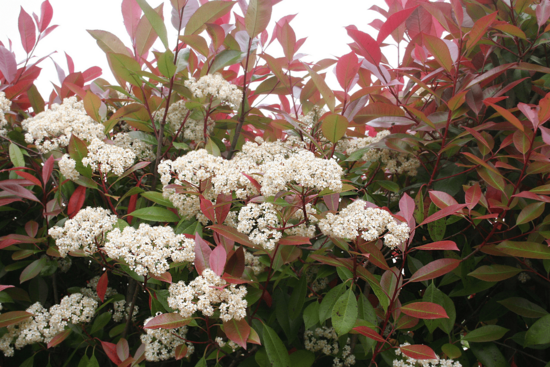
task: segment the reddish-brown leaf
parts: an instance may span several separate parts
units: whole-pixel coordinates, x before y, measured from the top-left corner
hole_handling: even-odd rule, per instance
[[[357,52],[371,63],[377,66],[381,62],[382,54],[378,42],[366,33],[360,31],[354,26],[347,26],[346,29],[349,36],[355,41],[356,47]]]
[[[444,308],[437,304],[429,302],[414,302],[400,308],[403,313],[410,316],[422,319],[430,319],[449,318]]]
[[[234,277],[239,278],[241,277],[244,271],[245,263],[245,258],[244,251],[243,247],[239,247],[236,251],[232,253],[227,262],[225,269],[226,272]]]
[[[50,3],[49,4],[49,0],[45,0],[41,5],[41,14],[40,21],[38,24],[38,30],[41,32],[45,31],[50,23],[53,16],[53,9]]]
[[[185,319],[180,315],[176,313],[166,313],[155,317],[148,322],[144,327],[146,329],[172,329],[181,327],[186,325],[190,323],[192,319]]]
[[[433,279],[441,276],[450,272],[460,265],[461,260],[449,258],[444,258],[433,261],[424,266],[415,272],[411,277],[409,281],[412,282],[418,282]]]
[[[360,64],[356,55],[352,52],[343,56],[338,60],[336,67],[336,73],[337,79],[341,87],[346,91],[349,89],[354,79],[357,74]]]
[[[416,247],[416,249],[421,250],[448,250],[459,251],[459,249],[454,241],[439,241],[432,243]]]
[[[308,237],[296,236],[287,236],[279,240],[279,244],[284,245],[290,245],[290,246],[307,244],[311,245],[310,239]]]
[[[355,327],[352,329],[362,335],[366,336],[367,338],[375,340],[375,341],[385,343],[386,341],[385,339],[374,330],[366,326],[357,326],[359,327]]]
[[[409,345],[400,347],[403,354],[411,358],[420,360],[425,359],[437,359],[437,356],[433,350],[429,347],[425,345]]]
[[[0,181],[0,189],[2,189],[7,192],[13,195],[17,196],[21,198],[30,200],[35,201],[41,204],[40,200],[37,199],[33,192],[27,189],[26,189],[15,183],[9,183]]]
[[[185,357],[186,357],[188,349],[186,343],[176,346],[175,351],[175,359],[178,360],[182,359]]]
[[[45,187],[50,179],[53,171],[54,165],[54,156],[52,155],[45,161],[43,166],[42,169],[42,181],[44,184]]]
[[[70,335],[72,330],[70,329],[69,329],[61,332],[54,336],[47,344],[47,349],[54,347],[61,343]]]
[[[494,12],[483,17],[476,21],[469,33],[469,37],[466,46],[467,49],[469,49],[476,45],[479,40],[486,34],[488,29],[493,23],[496,19],[498,12]]]
[[[97,284],[97,295],[103,303],[108,283],[108,277],[107,272],[104,272],[104,273],[100,278]]]
[[[82,186],[78,186],[75,190],[69,201],[67,209],[67,213],[70,219],[71,218],[72,218],[79,212],[83,205],[85,200],[86,194],[86,187]]]
[[[215,211],[216,218],[218,223],[220,223],[220,224],[224,222],[231,208],[232,196],[233,195],[227,194],[219,194],[216,200]]]
[[[380,29],[377,38],[377,42],[381,43],[402,24],[408,19],[411,14],[418,6],[418,5],[396,12],[389,16]],[[399,42],[401,40],[395,40]]]
[[[443,209],[451,205],[457,205],[458,203],[452,196],[444,192],[440,191],[435,191],[433,190],[429,192],[430,199],[432,200],[432,201],[438,208]]]
[[[113,343],[102,341],[100,340],[103,349],[111,361],[117,365],[117,366],[123,362],[120,359],[117,354],[116,345]]]
[[[211,222],[215,222],[215,216],[214,207],[212,203],[201,195],[199,196],[200,200],[200,207],[201,211]]]
[[[257,246],[249,240],[248,236],[239,232],[234,228],[224,225],[220,224],[216,224],[208,227],[209,228],[223,236],[238,243],[245,245],[252,248],[257,248]]]
[[[224,247],[219,244],[211,253],[209,259],[210,268],[220,277],[223,273],[227,258],[227,253]]]
[[[8,312],[0,314],[0,327],[5,327],[11,325],[17,324],[28,319],[34,315],[30,313],[23,311],[11,311],[13,312]]]
[[[420,224],[423,225],[451,215],[455,214],[465,207],[466,207],[466,204],[455,204],[447,207],[437,212],[426,219]]]
[[[202,239],[197,232],[195,235],[195,259],[194,263],[195,267],[199,274],[201,274],[207,268],[210,263],[210,258],[212,251],[206,241]]]
[[[165,272],[159,276],[154,274],[150,274],[151,277],[157,280],[171,284],[172,282],[172,277],[170,273],[169,272]]]
[[[323,196],[323,200],[327,206],[328,209],[333,211],[337,211],[339,206],[340,193],[335,193],[327,195]]]
[[[36,28],[33,20],[31,16],[21,7],[20,14],[18,20],[18,26],[22,44],[23,48],[28,55],[34,47],[36,40]]]
[[[125,361],[130,355],[129,345],[126,339],[125,338],[121,338],[116,345],[117,356],[119,357],[121,361]]]
[[[242,347],[246,350],[247,346],[246,343],[248,338],[250,334],[250,327],[247,322],[245,318],[238,321],[234,319],[223,323],[223,329],[227,337],[232,341],[236,343]]]
[[[469,210],[471,210],[477,205],[481,198],[482,192],[481,193],[481,188],[477,182],[472,186],[470,187],[465,191],[465,202]]]
[[[38,178],[27,172],[21,171],[15,171],[15,173],[19,176],[24,178],[30,181],[34,184],[40,187],[42,187],[42,184]]]
[[[431,33],[432,25],[433,25],[432,16],[429,12],[422,7],[419,7],[414,10],[406,20],[406,28],[409,35],[412,39],[416,37],[419,33],[429,34]]]

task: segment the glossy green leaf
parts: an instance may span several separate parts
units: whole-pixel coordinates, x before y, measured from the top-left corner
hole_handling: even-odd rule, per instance
[[[107,56],[108,61],[114,76],[122,81],[127,82],[137,87],[141,87],[142,83],[140,76],[141,68],[138,62],[134,59],[128,56],[122,54],[114,53],[108,53]]]
[[[40,272],[46,265],[47,261],[47,257],[43,257],[42,259],[36,260],[27,266],[22,272],[20,276],[20,283],[22,283],[31,279],[37,276]]]
[[[244,55],[241,51],[235,50],[224,50],[217,55],[212,63],[210,67],[209,74],[213,74],[227,66],[235,64],[241,61]]]
[[[170,78],[175,74],[176,70],[176,66],[174,63],[174,54],[169,50],[168,49],[165,53],[161,54],[159,58],[158,57],[157,65],[159,70],[161,74],[168,78]]]
[[[468,275],[484,281],[491,282],[495,282],[507,279],[512,277],[516,275],[521,272],[522,269],[506,265],[495,264],[493,265],[486,265],[482,266],[471,272]]]
[[[21,150],[16,144],[12,143],[10,143],[9,148],[9,157],[14,167],[25,167],[25,162],[23,154]]]
[[[289,367],[291,366],[289,357],[288,352],[283,343],[275,331],[267,325],[263,325],[263,345],[265,346],[268,358],[270,362],[273,367]]]
[[[538,319],[534,324],[529,327],[525,336],[525,344],[530,345],[545,344],[550,343],[550,314]]]
[[[268,25],[271,18],[272,10],[272,4],[271,0],[250,0],[245,18],[245,24],[246,30],[251,39],[255,37],[266,29]]]
[[[550,248],[545,244],[543,244],[532,242],[505,241],[496,246],[498,250],[512,256],[528,258],[533,259],[542,259],[546,260],[550,259]]]
[[[344,136],[347,129],[349,123],[346,117],[336,114],[330,114],[323,119],[321,127],[323,134],[327,139],[333,143],[337,142]]]
[[[350,289],[341,295],[333,306],[331,319],[333,327],[339,336],[343,335],[349,332],[353,327],[357,318],[358,312],[358,307],[355,295],[352,289]]]
[[[509,330],[509,329],[496,325],[485,325],[487,326],[482,326],[468,333],[463,339],[470,342],[487,342],[501,339]]]
[[[545,309],[538,305],[524,298],[518,297],[512,297],[497,302],[501,304],[511,311],[521,316],[529,318],[537,318],[542,317],[548,315],[548,313]]]
[[[139,5],[143,11],[145,16],[161,40],[165,48],[168,50],[169,46],[166,27],[163,18],[148,4],[146,0],[135,0]]]
[[[329,88],[324,79],[307,65],[303,64],[309,74],[315,85],[321,94],[330,111],[334,113],[335,105],[335,96],[332,90]]]
[[[544,211],[545,206],[545,202],[537,202],[528,205],[524,208],[522,210],[518,216],[517,221],[516,219],[516,224],[519,225],[532,221],[541,216]]]
[[[176,214],[172,212],[167,209],[160,207],[148,207],[133,211],[131,214],[133,217],[149,221],[160,222],[179,222],[180,218]]]
[[[333,307],[337,301],[340,297],[346,290],[345,284],[341,284],[331,289],[325,296],[324,296],[319,308],[319,319],[320,323],[322,323],[329,318],[332,312]]]

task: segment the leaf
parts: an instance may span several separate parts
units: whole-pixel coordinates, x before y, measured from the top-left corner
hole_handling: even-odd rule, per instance
[[[538,203],[533,203],[526,206],[520,213],[516,221],[516,225],[520,225],[531,221],[537,218],[543,214],[545,206],[545,202],[536,202]]]
[[[12,143],[10,143],[9,148],[9,157],[14,167],[25,167],[25,162],[22,151],[21,150],[16,144]]]
[[[38,22],[38,27],[40,32],[41,32],[45,31],[50,23],[53,16],[53,9],[51,5],[48,0],[45,0],[41,5],[41,15],[40,22]]]
[[[108,277],[107,272],[104,272],[104,273],[100,278],[97,284],[97,294],[102,303],[103,301],[104,303],[105,294],[107,289],[108,281]]]
[[[302,245],[306,244],[311,245],[310,239],[308,237],[296,236],[286,236],[288,237],[284,237],[279,240],[279,244],[289,246]]]
[[[266,29],[268,25],[271,18],[272,10],[272,0],[250,0],[245,17],[245,27],[251,39],[255,37]]]
[[[38,260],[36,260],[27,266],[22,272],[20,276],[20,283],[22,283],[31,279],[37,276],[40,272],[46,265],[47,261],[47,257],[45,257]]]
[[[503,327],[496,325],[485,325],[473,330],[463,337],[463,340],[470,342],[487,342],[497,340],[503,337],[509,330]]]
[[[481,178],[488,184],[498,190],[502,192],[504,192],[505,184],[503,177],[499,174],[498,175],[491,171],[490,171],[485,167],[479,167],[478,166],[477,171]]]
[[[389,16],[380,29],[377,37],[377,41],[379,44],[381,43],[402,24],[408,19],[411,14],[418,6],[414,6],[394,13]]]
[[[290,360],[288,352],[283,343],[275,331],[268,326],[263,324],[263,344],[265,347],[268,358],[271,363],[271,366],[276,367],[290,367]]]
[[[78,186],[70,197],[67,209],[67,214],[69,218],[73,218],[80,210],[85,202],[86,192],[86,187],[82,186]]]
[[[385,343],[386,341],[384,338],[371,328],[364,326],[357,326],[359,327],[354,327],[353,330],[367,337],[367,338],[375,340],[379,342]]]
[[[149,221],[160,222],[179,222],[180,218],[174,213],[167,209],[160,207],[148,207],[136,210],[131,213],[132,216],[141,219]]]
[[[304,325],[306,329],[309,329],[315,325],[319,323],[319,306],[320,304],[316,301],[314,301],[305,308],[303,314]]]
[[[244,271],[245,263],[245,257],[243,247],[239,247],[228,259],[225,268],[225,272],[237,278],[241,277]]]
[[[435,242],[428,244],[416,247],[415,248],[419,250],[445,250],[460,251],[455,242],[451,241],[437,241],[439,242]]]
[[[311,367],[315,361],[316,358],[314,353],[308,350],[298,350],[289,355],[290,358],[291,366],[302,367]]]
[[[530,345],[545,344],[550,343],[550,333],[547,331],[550,330],[550,315],[546,315],[535,322],[527,331],[525,335],[525,344]]]
[[[428,49],[429,52],[433,55],[435,59],[446,71],[451,72],[453,65],[453,61],[450,52],[446,43],[437,37],[426,34],[423,34],[422,37],[424,46]]]
[[[18,27],[20,35],[23,48],[26,51],[27,55],[32,51],[35,45],[36,41],[36,28],[31,16],[21,7],[21,8],[18,20]]]
[[[538,305],[524,298],[518,297],[512,297],[497,302],[501,304],[508,309],[513,312],[523,317],[530,318],[539,318],[548,315],[548,313],[545,309]]]
[[[297,286],[295,286],[293,290],[290,298],[288,304],[288,313],[290,318],[294,319],[300,316],[305,300],[306,300],[308,288],[307,287],[307,281],[306,277],[302,277],[298,282]]]
[[[199,233],[195,233],[195,257],[194,264],[196,268],[199,275],[207,268],[210,263],[210,258],[212,251],[209,246],[207,242],[200,237]]]
[[[142,86],[142,82],[140,76],[141,68],[138,62],[129,56],[117,53],[108,53],[107,58],[112,71],[114,75],[123,87],[125,83],[120,82],[128,82],[138,88]]]
[[[8,83],[12,83],[14,79],[17,72],[17,64],[15,54],[7,49],[2,45],[0,45],[0,71],[4,77],[8,82]]]
[[[400,349],[402,353],[408,357],[419,360],[426,359],[438,359],[434,351],[429,347],[425,345],[408,345],[406,346],[401,346]]]
[[[122,2],[121,9],[123,17],[123,21],[128,34],[134,43],[135,41],[135,36],[137,29],[138,24],[142,13],[141,9],[135,0],[123,0]]]
[[[28,319],[34,315],[30,313],[23,311],[11,311],[13,312],[8,312],[0,314],[0,327],[5,327],[11,325],[17,324]]]
[[[349,124],[348,120],[343,116],[336,114],[329,114],[323,119],[321,127],[324,136],[330,141],[335,144],[344,136],[346,131]]]
[[[120,39],[115,35],[109,32],[101,30],[86,30],[96,41],[98,45],[106,54],[111,53],[122,54],[132,58],[132,55],[128,49]]]
[[[324,297],[319,307],[319,322],[322,324],[331,316],[333,307],[340,297],[346,290],[345,284],[341,284],[331,289]]]
[[[424,266],[414,273],[409,280],[411,282],[418,282],[427,280],[434,279],[450,272],[457,268],[460,264],[461,260],[449,258],[444,258],[433,261]]]
[[[145,57],[147,53],[156,40],[158,36],[147,17],[144,16],[139,20],[135,34],[135,50],[137,56]],[[158,13],[157,14],[162,17],[163,11],[163,2],[158,7],[153,10]]]
[[[483,17],[476,21],[474,25],[470,31],[468,35],[468,40],[466,46],[467,49],[472,49],[484,35],[486,35],[489,27],[495,22],[498,12],[494,12]]]
[[[514,116],[511,112],[504,108],[492,103],[486,103],[495,109],[500,115],[513,125],[519,130],[523,132],[524,130],[523,124],[520,122],[518,118]]]
[[[179,344],[175,349],[175,358],[176,360],[180,360],[185,357],[186,357],[188,350],[188,348],[186,344],[184,342],[183,344]]]
[[[169,51],[169,45],[167,35],[167,31],[164,22],[163,18],[148,4],[146,0],[135,0],[139,5],[143,11],[146,17],[162,42],[165,48]]]
[[[228,13],[236,2],[232,1],[228,1],[218,2],[214,1],[212,2],[208,2],[201,6],[191,17],[186,25],[184,34],[186,35],[197,34],[201,33],[204,28],[206,23],[212,23],[216,20]]]
[[[348,333],[353,327],[357,318],[358,312],[358,307],[354,292],[350,289],[340,296],[332,309],[331,321],[334,328],[338,335],[341,336]]]
[[[444,308],[434,303],[428,302],[414,302],[400,308],[401,311],[405,314],[416,318],[432,320],[432,319],[449,318]]]
[[[215,224],[208,227],[217,233],[229,239],[252,248],[256,248],[257,246],[249,240],[248,236],[245,235],[239,232],[234,228],[224,225],[219,224]]]
[[[504,241],[497,246],[496,247],[498,250],[512,256],[534,259],[550,260],[550,249],[547,245],[539,244],[541,243],[528,242]]]
[[[455,214],[460,211],[461,211],[462,208],[466,207],[466,204],[455,204],[447,207],[443,209],[438,211],[434,214],[430,216],[421,223],[421,225],[423,225],[449,216]]]
[[[180,315],[176,313],[165,313],[151,319],[144,327],[146,329],[172,329],[181,327],[186,325],[190,323],[192,319],[185,319]]]
[[[215,222],[215,213],[213,203],[206,199],[201,195],[199,196],[200,202],[200,207],[202,214],[204,214],[211,222]]]
[[[116,345],[117,356],[123,361],[127,360],[130,356],[129,346],[128,341],[124,338],[120,338]]]
[[[85,110],[86,110],[87,114],[91,117],[96,121],[102,123],[102,118],[100,113],[101,103],[101,99],[95,94],[88,90],[83,101]]]
[[[482,266],[471,272],[468,275],[484,281],[491,282],[495,282],[507,279],[512,277],[523,271],[519,268],[505,265],[495,264],[493,265],[486,265]]]
[[[100,342],[104,351],[111,361],[117,365],[117,366],[122,363],[116,352],[116,345],[113,343],[102,341],[100,339]],[[86,367],[90,367],[94,366],[93,362],[90,360]],[[99,365],[96,358],[95,363],[95,365],[100,366]],[[91,359],[95,359],[95,355],[91,357],[93,358]]]
[[[355,26],[347,26],[346,30],[349,36],[354,40],[357,47],[355,51],[365,58],[368,61],[376,66],[380,64],[382,58],[382,54],[379,46],[376,40],[375,40],[369,35],[356,29]]]
[[[337,79],[341,87],[346,91],[351,87],[353,81],[356,76],[361,64],[360,64],[356,55],[353,51],[339,58],[336,67],[336,73]]]
[[[219,276],[223,276],[224,268],[226,263],[227,257],[227,253],[224,247],[219,244],[211,253],[209,259],[210,268]]]
[[[61,332],[55,335],[47,344],[47,349],[49,349],[56,346],[61,343],[71,334],[72,330],[68,329]]]
[[[229,65],[237,64],[241,61],[243,57],[243,53],[238,50],[224,50],[217,55],[211,65],[209,72],[209,74],[213,74],[219,70]]]
[[[247,341],[250,334],[251,329],[245,318],[239,320],[232,319],[227,322],[223,322],[223,330],[227,337],[232,341],[243,347],[246,351],[247,347]]]
[[[360,246],[360,249],[367,252],[369,256],[368,257],[369,261],[374,265],[384,270],[389,270],[389,267],[386,261],[384,256],[380,250],[376,245],[375,243],[367,243],[367,244]]]
[[[320,76],[306,64],[302,63],[308,72],[313,82],[323,97],[324,101],[327,105],[331,112],[334,112],[335,104],[335,96],[332,90],[328,86],[321,76]]]
[[[536,7],[536,13],[537,23],[539,27],[539,28],[546,24],[550,16],[550,4],[547,0],[542,0]]]

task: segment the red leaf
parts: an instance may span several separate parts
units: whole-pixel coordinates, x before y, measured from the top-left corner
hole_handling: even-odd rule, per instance
[[[239,232],[234,228],[224,225],[219,224],[215,224],[208,227],[208,228],[221,235],[229,239],[252,248],[257,248],[257,246],[249,240],[248,236]]]
[[[209,259],[210,268],[219,276],[222,276],[226,262],[227,258],[227,252],[223,246],[218,245],[211,253]]]
[[[328,209],[333,211],[337,211],[339,206],[340,193],[335,193],[327,195],[323,196],[323,200],[327,206]]]
[[[206,241],[201,238],[197,232],[195,235],[195,260],[194,264],[200,276],[207,267],[209,263],[209,259],[212,251]]]
[[[534,129],[538,128],[539,122],[538,113],[540,109],[538,106],[529,105],[524,103],[519,102],[517,106],[520,111],[527,117],[532,124]],[[550,10],[550,5],[549,8]]]
[[[114,344],[109,342],[105,342],[100,340],[103,349],[111,361],[117,365],[117,366],[122,362],[119,358],[116,351],[116,345]]]
[[[402,197],[399,202],[399,206],[401,213],[406,220],[409,225],[409,227],[413,228],[414,226],[414,216],[415,204],[414,199],[412,199],[409,195],[405,193]]]
[[[83,205],[85,200],[86,194],[86,187],[82,186],[78,186],[70,198],[68,205],[67,212],[69,218],[72,218],[79,212]]]
[[[133,43],[134,42],[137,28],[139,22],[141,17],[142,11],[140,7],[135,0],[123,0],[121,5],[124,24],[129,35]]]
[[[456,205],[451,205],[437,212],[426,219],[420,224],[423,225],[437,220],[454,214],[458,212],[467,205],[465,204],[454,204]]]
[[[277,37],[283,49],[286,58],[288,62],[292,61],[295,53],[296,41],[296,36],[294,31],[287,21],[285,24],[278,28]]]
[[[31,16],[21,7],[21,9],[18,21],[18,26],[22,44],[25,51],[28,55],[32,50],[36,41],[36,28],[33,20]]]
[[[459,249],[454,241],[439,241],[432,243],[416,247],[416,249],[421,250],[450,250],[459,251]]]
[[[539,28],[546,24],[546,23],[550,17],[550,2],[547,0],[543,0],[537,5],[536,10],[536,15],[537,21]]]
[[[495,109],[498,113],[519,130],[524,131],[524,129],[523,125],[519,120],[518,118],[514,116],[511,112],[504,108],[499,106],[492,103],[487,103],[485,104],[489,105]]]
[[[125,338],[121,338],[116,345],[117,356],[119,357],[121,361],[125,361],[130,356],[129,345],[126,339]]]
[[[349,89],[354,79],[357,74],[360,64],[357,57],[355,53],[351,52],[343,56],[338,60],[336,67],[336,73],[337,79],[341,87],[346,91]]]
[[[13,183],[0,182],[0,188],[9,193],[16,196],[41,203],[31,191],[22,187],[17,184]]]
[[[186,344],[181,344],[175,347],[175,359],[178,360],[182,359],[182,358],[186,357],[188,349]]]
[[[400,310],[405,314],[414,317],[422,319],[430,319],[449,318],[444,308],[437,304],[429,302],[415,302],[401,307]]]
[[[61,332],[54,336],[47,344],[47,349],[54,347],[63,342],[70,334],[72,330],[70,329],[69,329]]]
[[[190,323],[192,319],[185,319],[180,315],[176,313],[166,313],[155,317],[148,322],[144,327],[146,329],[160,329],[158,328],[167,329],[172,329],[184,326]]]
[[[47,28],[50,23],[53,16],[53,9],[50,3],[49,4],[49,0],[46,0],[42,3],[41,8],[41,16],[40,21],[38,24],[39,32],[42,32],[47,29]]]
[[[108,277],[107,272],[104,272],[104,273],[100,278],[97,284],[97,295],[103,303],[108,283]]]
[[[232,196],[233,195],[227,194],[219,194],[216,200],[215,211],[217,222],[221,224],[222,223],[224,222],[231,208]]]
[[[430,347],[423,345],[409,345],[400,347],[403,354],[411,358],[420,360],[425,359],[437,359],[437,355],[435,353]]]
[[[487,34],[487,30],[492,24],[496,19],[498,12],[494,12],[483,17],[477,20],[472,28],[469,33],[469,37],[466,46],[467,49],[469,49],[476,45],[479,40],[485,35]]]
[[[474,185],[469,188],[465,191],[465,201],[467,206],[469,210],[471,210],[477,205],[481,198],[482,192],[481,194],[481,189],[478,183],[475,183]]]
[[[438,191],[431,191],[430,190],[429,195],[432,201],[438,208],[443,209],[449,206],[458,204],[458,202],[450,195],[444,192]]]
[[[14,79],[17,72],[17,64],[16,59],[14,53],[5,48],[4,46],[0,45],[0,71],[4,77],[10,84]]]
[[[14,286],[12,285],[0,285],[0,292],[6,289],[10,288],[14,288]]]
[[[249,180],[252,184],[258,191],[258,193],[261,193],[261,186],[258,182],[258,181],[254,179],[254,178],[247,174],[243,172],[242,173],[243,175],[249,179]]]
[[[211,222],[215,222],[215,214],[213,205],[210,201],[206,199],[201,195],[199,196],[200,200],[200,207],[201,211]]]
[[[244,318],[238,321],[234,319],[223,323],[223,329],[228,338],[242,347],[246,350],[246,342],[250,334],[250,327]]]
[[[5,327],[11,325],[17,324],[28,319],[34,315],[30,313],[25,311],[11,311],[13,312],[8,312],[0,314],[0,327]]]
[[[19,171],[15,171],[16,174],[30,181],[40,187],[42,187],[42,184],[39,179],[27,172]]]
[[[369,35],[356,29],[355,26],[347,26],[346,29],[348,34],[356,43],[357,47],[356,51],[374,65],[378,65],[380,63],[382,56],[380,48],[377,42]]]
[[[25,230],[29,237],[36,237],[39,227],[38,223],[32,220],[25,224]]]
[[[240,278],[244,272],[245,264],[245,256],[243,247],[239,247],[235,252],[233,252],[227,261],[225,268],[226,273],[230,274],[234,277]]]
[[[409,280],[411,282],[418,282],[433,279],[448,273],[450,272],[459,266],[461,262],[461,260],[449,258],[445,258],[443,259],[439,259],[431,262],[421,268],[414,273]]]
[[[422,7],[420,7],[415,9],[407,19],[406,22],[406,27],[410,38],[413,39],[420,33],[430,34],[432,27],[433,22],[432,19],[432,15],[426,10]]]
[[[50,178],[53,171],[54,165],[54,156],[52,155],[47,159],[42,168],[42,181],[44,184],[44,188],[46,185]]]
[[[154,274],[150,274],[151,277],[157,280],[165,282],[171,284],[172,282],[172,277],[170,273],[168,272],[166,272],[158,276]]]
[[[310,239],[308,237],[296,236],[290,236],[280,239],[279,244],[284,245],[288,245],[292,246],[297,245],[307,244],[311,245]]]
[[[385,343],[386,341],[383,337],[379,335],[376,331],[368,327],[364,326],[359,326],[351,329],[365,336],[370,339],[372,339],[379,342]]]
[[[384,23],[379,31],[377,38],[377,42],[380,44],[395,30],[406,20],[407,20],[410,15],[418,6],[419,5],[399,11],[389,16],[385,23]]]
[[[102,70],[100,67],[94,66],[82,72],[82,76],[84,80],[84,82],[87,82],[97,78],[102,75]]]

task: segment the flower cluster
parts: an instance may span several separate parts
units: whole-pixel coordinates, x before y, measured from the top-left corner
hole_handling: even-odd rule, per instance
[[[167,115],[166,122],[174,134],[178,132],[183,124],[183,137],[188,140],[196,142],[200,142],[204,141],[204,118],[200,119],[195,119],[191,118],[191,113],[185,106],[186,100],[180,100],[170,105]],[[215,123],[211,118],[207,118],[207,127],[206,131],[208,135],[213,131]],[[161,108],[154,113],[154,118],[158,120],[162,119],[165,112],[165,108]]]
[[[244,252],[245,254],[245,267],[250,269],[255,275],[257,275],[261,273],[265,270],[266,267],[260,261],[258,256],[255,256],[251,253],[245,250]]]
[[[135,139],[127,133],[121,132],[114,135],[112,143],[116,146],[122,148],[126,150],[131,150],[134,154],[136,158],[142,161],[149,161],[154,160],[156,156],[152,149],[150,145],[138,139]]]
[[[355,364],[355,356],[351,354],[350,339],[348,338],[346,346],[342,350],[341,356],[338,358],[339,351],[338,336],[333,328],[329,327],[319,327],[314,330],[316,331],[306,330],[304,334],[304,345],[306,349],[314,353],[319,351],[328,356],[336,356],[333,361],[333,367],[348,367]]]
[[[115,301],[113,303],[113,314],[112,319],[116,322],[120,322],[126,319],[129,312],[130,305],[126,306],[126,302],[123,298],[123,300]],[[80,288],[80,293],[87,297],[91,298],[98,302],[101,301],[97,293],[97,287],[100,277],[96,276],[89,281],[86,287]],[[105,293],[105,299],[117,295],[118,291],[115,289],[107,286]],[[139,306],[135,305],[133,313],[132,320],[136,320],[136,316],[139,312]]]
[[[225,80],[221,74],[215,73],[202,76],[197,82],[195,78],[191,78],[185,82],[185,86],[190,89],[194,96],[198,98],[209,96],[221,101],[221,103],[226,103],[230,105],[234,108],[237,108],[242,101],[243,95],[242,91],[238,89],[238,87]]]
[[[12,102],[9,99],[5,98],[5,94],[4,92],[0,92],[0,136],[4,136],[7,134],[7,130],[4,128],[8,123],[7,119],[5,118],[5,114],[10,111]]]
[[[230,285],[210,269],[205,269],[202,274],[198,276],[187,285],[182,281],[170,285],[169,290],[168,304],[172,309],[177,310],[182,317],[187,318],[191,317],[196,311],[200,311],[206,316],[213,316],[215,311],[214,306],[218,304],[221,319],[226,322],[233,319],[240,320],[246,316],[247,301],[243,299],[247,293],[246,288],[242,286]]]
[[[171,227],[156,226],[152,228],[150,225],[142,223],[138,229],[131,227],[125,227],[122,231],[117,228],[110,232],[107,236],[108,240],[104,248],[108,256],[113,259],[123,259],[128,265],[133,270],[138,274],[144,276],[150,274],[159,276],[165,273],[169,268],[168,258],[177,263],[186,262],[193,262],[195,257],[194,252],[194,240],[187,238],[183,235],[176,235]]]
[[[130,149],[107,143],[104,141],[97,139],[93,139],[91,143],[88,147],[88,155],[82,159],[82,164],[85,166],[90,166],[95,173],[99,171],[104,175],[105,175],[111,172],[118,176],[122,175],[124,171],[132,166],[136,157],[134,152]]]
[[[22,121],[22,128],[27,131],[25,138],[26,142],[30,144],[34,144],[41,153],[46,153],[59,148],[68,146],[70,138],[73,134],[82,140],[90,142],[95,138],[102,140],[105,138],[104,129],[103,125],[95,121],[87,115],[82,101],[78,102],[76,97],[65,98],[61,105],[57,104],[53,104],[50,109],[40,113],[35,116]]]
[[[404,359],[393,359],[393,367],[462,367],[460,362],[449,359],[440,359],[438,356],[437,359],[431,359],[417,360],[403,355],[401,349],[397,348],[395,351],[396,356],[402,357]],[[400,347],[411,345],[406,342],[400,345]]]
[[[365,152],[361,158],[362,161],[372,162],[379,161],[383,164],[386,171],[390,173],[405,174],[412,176],[416,176],[418,167],[420,166],[419,160],[413,155],[395,151],[388,149],[382,149],[373,147]],[[354,138],[341,139],[338,143],[336,151],[349,155],[356,151],[378,143],[391,134],[389,130],[385,130],[377,133],[376,137]]]
[[[215,341],[221,349],[227,345],[231,348],[234,353],[239,347],[236,343],[232,341],[226,342],[221,337],[217,337],[216,336]]]
[[[93,317],[97,308],[98,304],[94,299],[84,296],[78,292],[69,296],[65,296],[58,305],[52,306],[48,311],[38,302],[29,307],[26,311],[34,315],[19,324],[7,326],[7,332],[0,339],[0,349],[6,357],[11,357],[14,353],[14,348],[19,349],[31,344],[40,343],[48,343],[56,335],[64,330],[68,324],[72,324],[89,323]]]
[[[69,252],[73,252],[81,249],[85,255],[90,255],[98,251],[98,246],[104,243],[106,233],[112,230],[117,222],[117,217],[108,210],[100,207],[95,208],[88,207],[79,211],[73,218],[66,221],[63,227],[55,226],[49,229],[49,235],[56,240],[56,244],[59,250],[61,257],[66,257]]]
[[[328,236],[352,240],[356,239],[360,235],[365,241],[372,241],[378,239],[383,233],[387,232],[384,236],[384,242],[387,247],[394,248],[400,245],[408,239],[410,233],[410,229],[406,223],[398,224],[391,214],[387,211],[377,208],[366,208],[366,202],[362,200],[356,200],[336,215],[329,212],[326,217],[319,222],[319,227],[324,234]]]
[[[145,360],[152,362],[156,362],[170,359],[175,357],[175,350],[178,345],[184,344],[183,338],[185,340],[188,330],[186,326],[173,329],[145,329],[146,333],[141,335],[141,340],[145,345]],[[187,343],[187,352],[186,357],[190,356],[194,351],[194,345],[190,343]],[[146,325],[153,317],[146,319],[144,324]]]
[[[276,228],[280,227],[279,219],[274,205],[270,203],[254,204],[256,203],[249,203],[240,210],[238,217],[239,224],[238,222],[237,230],[242,233],[247,234],[250,240],[255,244],[269,251],[273,250],[278,241],[281,239],[282,235],[281,231],[277,230]]]

